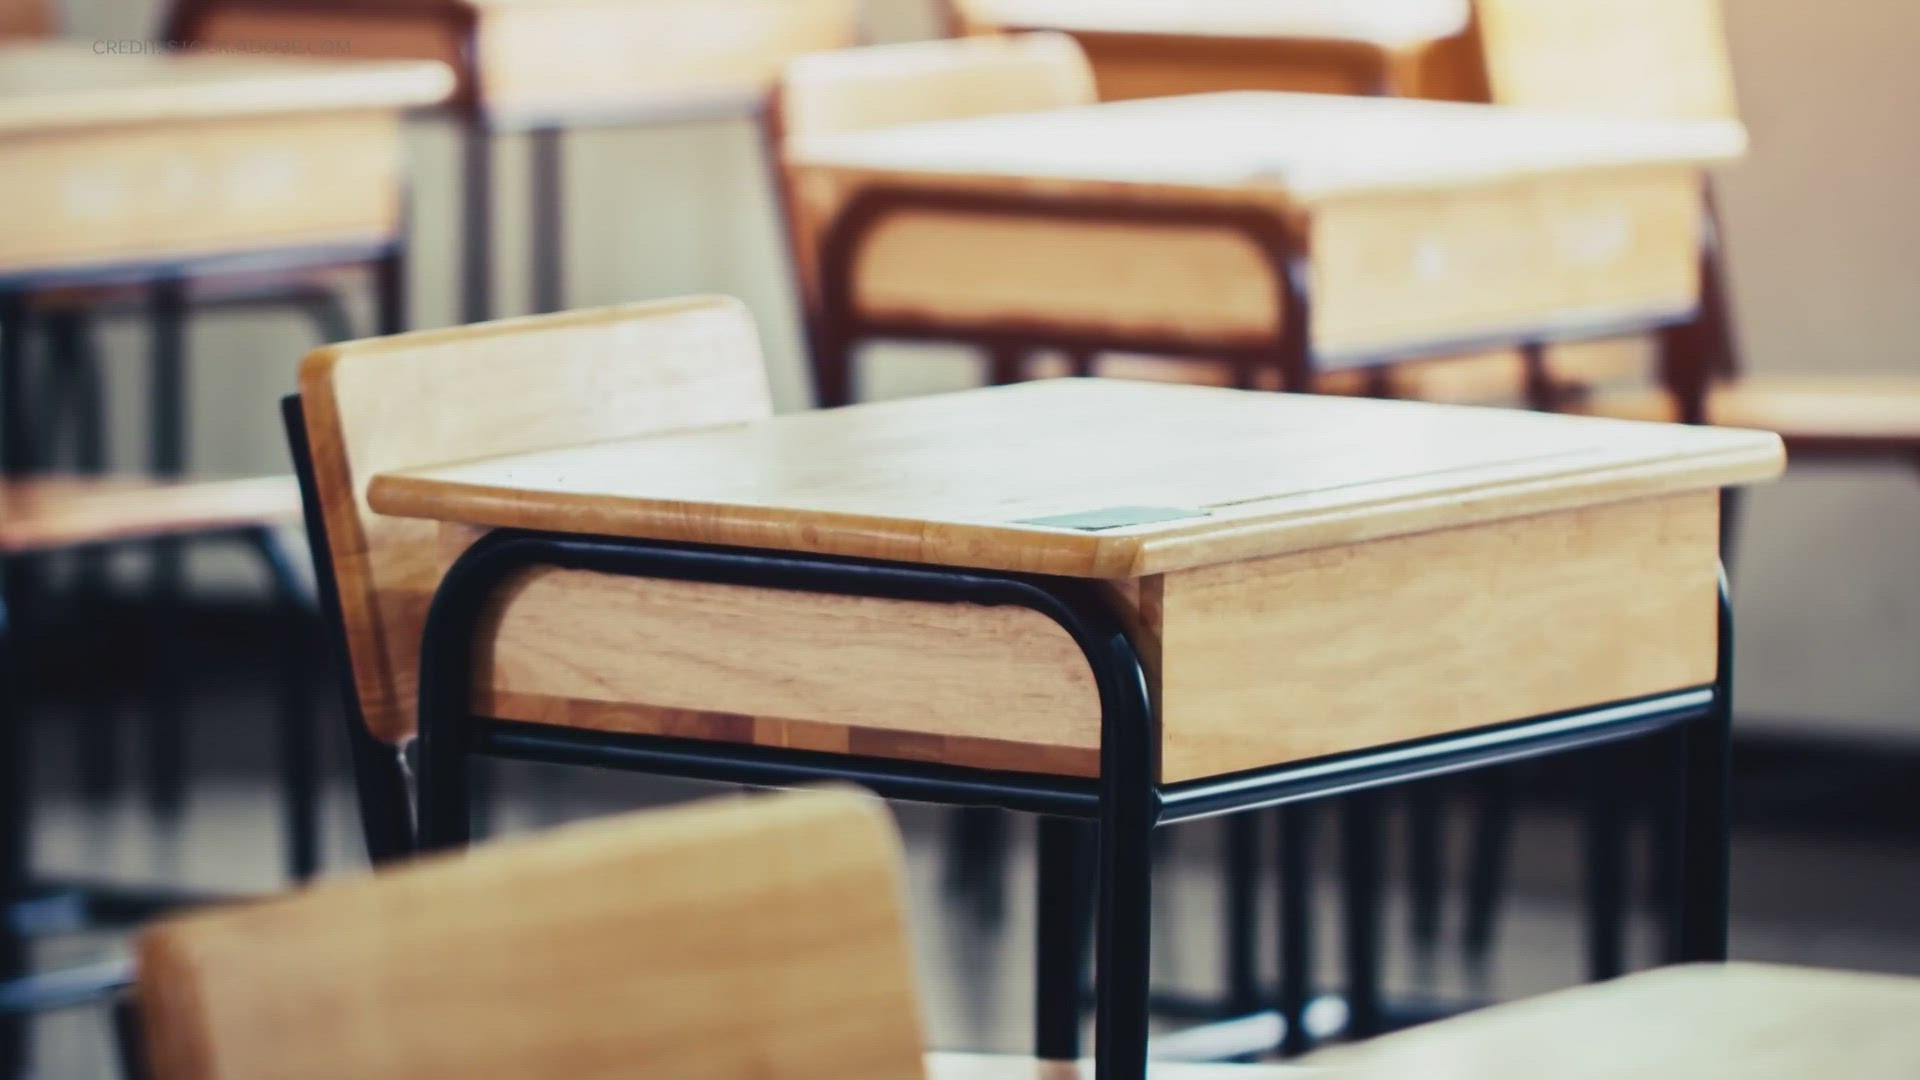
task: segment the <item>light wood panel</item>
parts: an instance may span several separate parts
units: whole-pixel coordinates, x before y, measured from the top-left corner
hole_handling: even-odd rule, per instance
[[[1461,104],[1248,93],[1186,97],[894,127],[789,141],[796,246],[808,281],[826,228],[856,192],[873,187],[1263,210],[1314,257],[1314,343],[1324,354],[1380,352],[1410,344],[1475,338],[1552,323],[1653,316],[1687,310],[1697,297],[1699,167],[1739,153],[1744,135],[1728,123],[1641,123],[1528,114]],[[861,316],[954,328],[1039,327],[1113,337],[1243,346],[1273,342],[1284,314],[1275,273],[1250,240],[1215,227],[910,211],[888,217],[861,251],[853,287]]]
[[[1818,1075],[1852,1080],[1903,1080],[1920,1072],[1920,1041],[1911,1019],[1920,1008],[1920,980],[1886,975],[1733,963],[1666,968],[1502,1005],[1310,1057],[1301,1067],[1310,1075],[1338,1076],[1342,1080],[1404,1080],[1411,1076],[1467,1076],[1490,1080],[1607,1080],[1628,1076],[1653,1080],[1795,1080]]]
[[[0,480],[0,552],[9,554],[169,534],[200,532],[258,524],[279,524],[300,520],[299,492],[289,477],[220,481],[175,482],[135,479],[73,478]]]
[[[963,28],[972,32],[1052,30],[1098,33],[1347,42],[1394,48],[1426,44],[1464,31],[1471,13],[1467,0],[953,0],[951,5]]]
[[[413,57],[446,61],[459,71],[461,101],[503,120],[600,114],[625,109],[749,102],[763,92],[789,57],[851,45],[857,31],[857,0],[401,0],[397,2],[246,0],[183,0],[176,35],[214,46],[263,41],[331,42],[357,56]]]
[[[778,126],[784,146],[820,138],[919,122],[1053,109],[1092,103],[1096,92],[1086,58],[1068,37],[1054,34],[1028,34],[1015,37],[907,43],[813,54],[795,59],[784,70],[777,89]],[[787,178],[785,221],[804,301],[817,303],[817,237],[834,205],[821,205],[823,195],[788,171],[783,153],[780,165]],[[958,267],[947,283],[993,280]],[[830,204],[838,201],[830,191],[823,196]]]
[[[510,1080],[541,1076],[604,1080],[644,1073],[688,1080],[922,1080],[924,1067],[902,906],[899,843],[884,807],[859,795],[835,791],[729,799],[578,825],[364,878],[329,883],[285,899],[186,917],[149,931],[139,946],[139,992],[156,1080],[417,1080],[422,1077]]]
[[[32,42],[0,46],[0,135],[112,125],[320,112],[393,111],[432,105],[444,99],[452,87],[451,74],[442,66],[425,63],[366,62],[157,53],[130,55],[97,54],[90,44],[73,42]]]
[[[70,43],[0,47],[0,151],[7,159],[8,197],[0,207],[0,272],[25,273],[108,262],[181,258],[301,246],[378,244],[392,238],[399,224],[404,171],[399,126],[402,110],[442,99],[451,85],[448,73],[437,65],[323,63],[172,55],[100,56]]]
[[[391,470],[372,480],[370,505],[380,513],[464,523],[715,543],[1101,578],[1137,576],[1770,477],[1783,465],[1777,437],[1755,432],[1614,423],[1495,410],[1074,378],[786,416],[696,433],[601,442],[435,467]],[[1185,517],[1095,531],[1039,524],[1034,520],[1120,507],[1169,508]]]
[[[1738,109],[1719,0],[1475,0],[1483,60],[1492,101],[1503,104],[1617,115],[1669,118],[1733,118]]]
[[[928,1080],[1093,1080],[1094,1066],[1091,1061],[1074,1063],[1015,1057],[933,1052],[926,1057]],[[1155,1061],[1149,1064],[1148,1080],[1306,1080],[1311,1074],[1299,1068],[1290,1066],[1192,1063]]]
[[[1032,610],[824,595],[548,570],[525,576],[510,588],[480,637],[474,710],[481,715],[564,726],[1062,775],[1098,775],[1099,706],[1089,667],[1061,627]]]
[[[301,368],[301,391],[357,688],[368,724],[379,737],[397,742],[412,735],[419,637],[429,594],[441,571],[434,524],[377,514],[365,500],[369,482],[382,472],[501,453],[511,453],[743,421],[769,415],[772,401],[751,316],[736,300],[693,298],[521,319],[332,346],[308,355]]]
[[[953,0],[953,22],[965,33],[992,33],[1047,30],[1067,31],[1088,52],[1103,101],[1246,89],[1362,94],[1415,92],[1427,71],[1452,71],[1463,65],[1434,63],[1428,55],[1466,43],[1470,6],[1466,0],[1333,0]]]
[[[92,264],[328,245],[376,244],[393,237],[400,221],[404,168],[397,115],[374,112],[233,119],[77,130],[0,139],[0,151],[9,156],[8,197],[0,206],[0,271],[33,271]]]
[[[1718,499],[1708,492],[1531,517],[1171,574],[1162,579],[1159,619],[1163,776],[1170,782],[1346,752],[1712,683],[1716,666]]]
[[[1718,498],[1710,491],[1486,523],[1143,578],[1111,594],[1131,624],[1162,713],[1162,780],[1171,783],[1394,743],[1711,683],[1717,637]],[[1029,611],[840,597],[552,570],[529,573],[507,590],[481,636],[475,710],[487,716],[563,726],[1057,775],[1099,776],[1100,707],[1084,656],[1055,624]]]
[[[1906,450],[1920,458],[1920,381],[1888,379],[1782,379],[1749,377],[1711,387],[1706,397],[1706,419],[1708,423],[1777,432],[1792,447],[1894,451]],[[1672,395],[1659,387],[1601,389],[1584,395],[1569,408],[1582,414],[1642,420],[1671,421],[1678,415]]]
[[[1353,396],[1378,396],[1444,403],[1524,406],[1524,366],[1519,356],[1505,351],[1405,362],[1383,369],[1346,369],[1318,374],[1312,392]],[[1544,363],[1554,385],[1575,386],[1621,385],[1648,378],[1654,362],[1646,342],[1637,339],[1579,342],[1549,350]],[[1226,387],[1235,385],[1235,371],[1224,361],[1111,352],[1098,357],[1093,374],[1105,377]],[[1062,377],[1071,373],[1062,358],[1042,355],[1029,363],[1029,373],[1036,378]],[[1254,372],[1255,388],[1278,390],[1278,372],[1270,368]],[[1669,417],[1643,415],[1619,418],[1661,420]]]

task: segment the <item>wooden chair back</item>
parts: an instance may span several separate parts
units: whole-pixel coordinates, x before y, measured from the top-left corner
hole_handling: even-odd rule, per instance
[[[770,391],[754,322],[742,303],[726,298],[690,298],[539,316],[345,343],[316,350],[302,362],[300,388],[315,482],[338,592],[354,685],[369,730],[385,742],[400,744],[414,734],[419,646],[427,610],[443,569],[436,524],[373,513],[365,496],[372,477],[387,471],[606,440],[749,421],[771,414]]]
[[[0,42],[49,38],[55,34],[58,25],[53,0],[0,0]]]
[[[1736,118],[1738,110],[1720,0],[1476,0],[1477,25],[1491,98],[1495,103],[1659,118]]]
[[[787,166],[785,149],[804,139],[903,124],[1070,107],[1098,101],[1092,67],[1080,46],[1066,34],[1042,32],[893,44],[811,54],[790,62],[774,94],[769,114],[782,212],[789,250],[804,303],[811,313],[818,295],[815,249],[818,232],[838,199],[830,193],[800,191]]]
[[[595,821],[257,904],[188,916],[150,930],[140,943],[137,996],[155,1080],[524,1080],[535,1077],[599,1080],[651,1076],[693,1080],[924,1080],[921,1037],[903,915],[899,843],[884,806],[847,789],[725,799]]]
[[[1079,46],[1067,34],[1030,33],[884,45],[811,54],[789,62],[778,90],[782,137],[788,141],[903,124],[1066,107],[1096,101],[1092,70]]]

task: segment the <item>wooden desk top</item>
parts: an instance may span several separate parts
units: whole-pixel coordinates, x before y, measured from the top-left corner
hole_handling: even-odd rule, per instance
[[[1464,32],[1472,15],[1468,0],[961,0],[960,5],[970,23],[1019,30],[1055,29],[1075,33],[1341,41],[1392,49],[1416,47]]]
[[[1785,464],[1780,442],[1772,433],[1617,422],[1510,411],[1100,380],[1058,380],[792,415],[701,432],[601,443],[377,476],[368,495],[377,513],[468,524],[745,546],[924,563],[1104,578],[1132,577],[1771,477]]]
[[[453,75],[443,64],[419,61],[343,61],[190,54],[98,55],[90,44],[75,42],[37,42],[0,45],[0,136],[81,127],[269,114],[365,110],[398,110],[436,105],[453,91]]]
[[[52,478],[0,479],[0,554],[19,554],[90,544],[297,521],[300,513],[299,492],[290,477],[202,481],[170,481],[139,478]]]
[[[1628,1076],[1648,1080],[1798,1080],[1818,1076],[1852,1080],[1903,1080],[1920,1074],[1920,1036],[1912,1021],[1920,1007],[1920,980],[1884,975],[1735,963],[1660,969],[1499,1006],[1314,1056],[1300,1066],[1305,1073],[1349,1080],[1406,1080],[1411,1077],[1471,1077],[1477,1080],[1611,1080]]]
[[[796,140],[788,153],[792,164],[923,182],[933,176],[977,185],[1057,193],[1064,182],[1213,190],[1254,188],[1303,203],[1340,196],[1496,181],[1530,175],[1662,165],[1708,166],[1737,159],[1745,150],[1745,128],[1731,120],[1657,121],[1580,116],[1462,103],[1248,91],[1116,102],[1058,110],[906,125]]]
[[[926,1080],[1094,1080],[1095,1068],[1091,1059],[1078,1062],[1046,1061],[1032,1058],[943,1052],[926,1054]],[[1221,1064],[1155,1061],[1150,1064],[1147,1080],[1325,1080],[1310,1070],[1284,1065]]]

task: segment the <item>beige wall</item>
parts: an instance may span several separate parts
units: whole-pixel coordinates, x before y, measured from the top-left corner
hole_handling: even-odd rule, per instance
[[[1914,138],[1909,104],[1920,98],[1920,68],[1908,56],[1920,33],[1920,5],[1908,0],[1727,0],[1743,107],[1757,147],[1750,163],[1727,174],[1723,187],[1743,339],[1750,364],[1761,372],[1903,372],[1920,365],[1920,213],[1911,203],[1920,186],[1920,139]],[[1761,716],[1826,716],[1844,730],[1911,732],[1920,694],[1920,550],[1920,487],[1907,472],[1806,472],[1754,498],[1736,571],[1741,609],[1740,688],[1744,713]],[[804,405],[793,307],[753,133],[743,124],[710,124],[669,131],[587,133],[568,143],[571,302],[580,305],[698,290],[738,293],[760,314],[783,407]],[[257,470],[283,467],[272,403],[290,384],[292,364],[308,343],[295,323],[271,316],[214,320],[196,329],[194,459],[207,470]],[[445,129],[425,124],[413,135],[420,161],[414,318],[424,326],[453,318],[452,141]],[[69,29],[83,37],[143,35],[157,16],[152,0],[72,0]],[[874,385],[884,394],[966,384],[974,372],[964,356],[934,354],[924,363],[884,363]],[[924,37],[933,27],[927,0],[871,0],[875,37]],[[136,334],[126,329],[113,336],[124,406],[137,404]],[[521,147],[502,143],[503,201],[512,206],[521,188]],[[508,265],[523,246],[518,214],[501,220]],[[118,426],[122,448],[138,444],[138,424],[130,414]],[[524,297],[520,276],[509,275],[502,296]]]

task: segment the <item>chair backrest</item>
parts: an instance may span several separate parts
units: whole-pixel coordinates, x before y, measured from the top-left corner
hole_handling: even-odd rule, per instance
[[[1658,118],[1737,118],[1737,104],[1720,0],[1476,0],[1477,24],[1491,96],[1495,103]]]
[[[790,254],[804,303],[811,310],[818,296],[814,245],[834,196],[800,190],[787,165],[785,150],[800,140],[895,125],[1069,107],[1098,101],[1092,66],[1078,43],[1065,34],[1045,32],[960,38],[865,47],[807,55],[790,61],[775,91],[770,116],[775,139],[779,198]]]
[[[53,36],[58,25],[52,0],[0,0],[0,42],[25,39],[39,39]]]
[[[771,414],[770,391],[753,319],[740,302],[726,298],[691,298],[517,319],[345,343],[316,350],[302,362],[300,386],[313,472],[339,597],[353,680],[368,728],[381,740],[398,744],[415,731],[418,648],[428,606],[443,569],[435,524],[378,515],[366,503],[367,485],[381,472],[604,440],[743,422]]]
[[[882,45],[812,54],[790,61],[779,86],[780,128],[787,141],[902,124],[1066,107],[1097,101],[1092,69],[1081,49],[1067,34],[1028,33]]]
[[[726,1080],[923,1080],[921,1037],[902,907],[899,843],[883,806],[849,790],[722,799],[568,827],[261,903],[193,915],[150,929],[139,944],[137,998],[155,1080],[524,1080],[528,1078]]]

